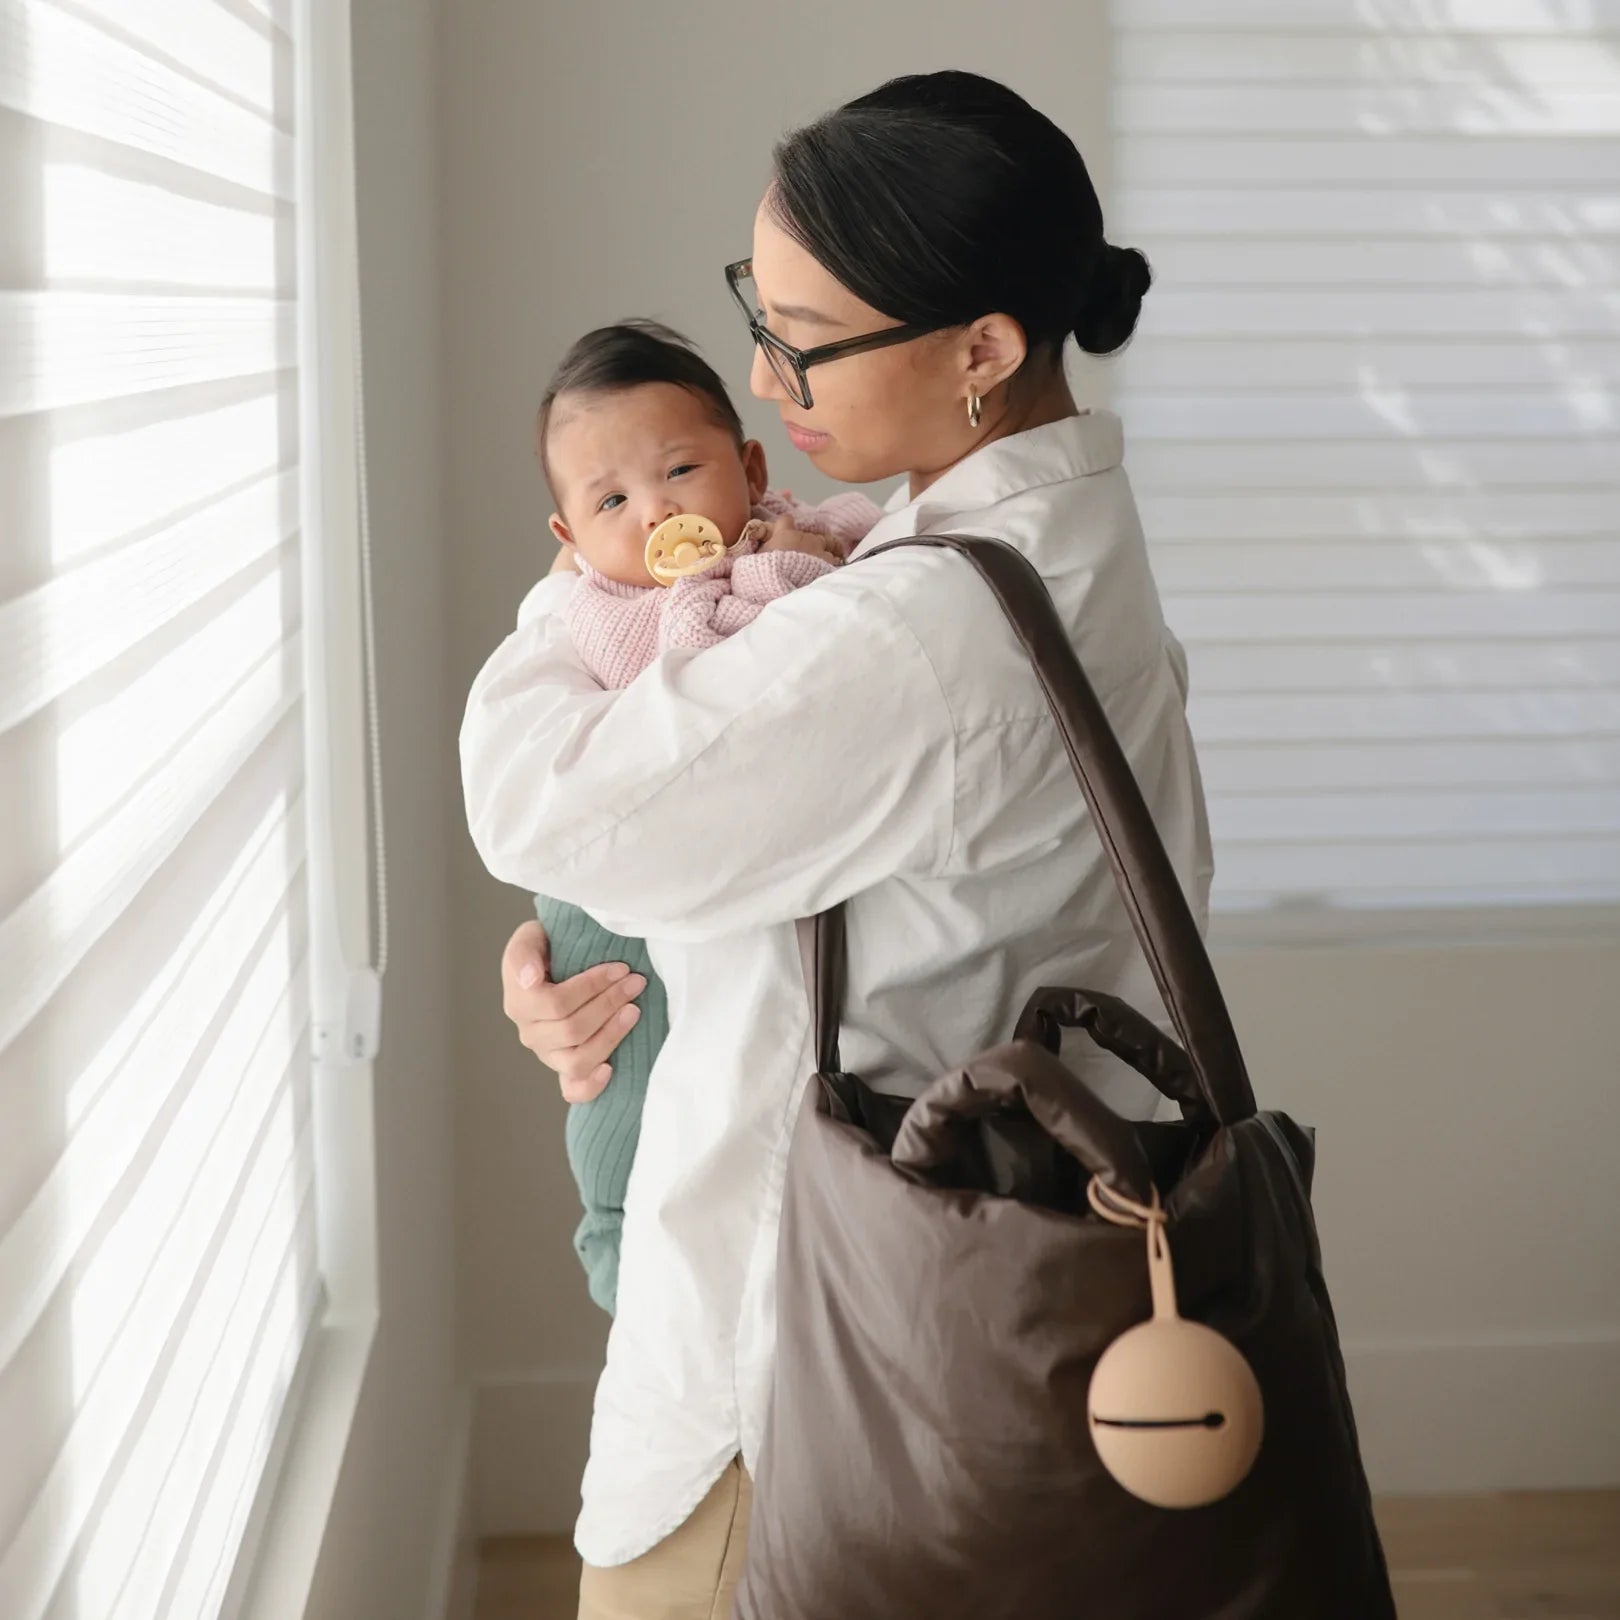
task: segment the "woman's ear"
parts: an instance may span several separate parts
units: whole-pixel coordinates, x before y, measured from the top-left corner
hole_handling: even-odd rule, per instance
[[[1000,313],[983,316],[968,329],[965,382],[983,396],[1016,373],[1027,358],[1028,342],[1022,326],[1013,317]]]
[[[549,527],[555,539],[564,547],[571,547],[576,544],[566,524],[559,514],[554,512],[549,518]]]
[[[741,456],[746,478],[750,501],[757,504],[768,487],[768,475],[765,451],[760,441],[749,439],[741,446]]]

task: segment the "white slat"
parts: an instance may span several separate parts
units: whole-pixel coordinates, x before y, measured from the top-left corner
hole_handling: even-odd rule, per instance
[[[210,1151],[239,1084],[296,975],[297,941],[305,907],[284,892],[268,926],[252,940],[252,952],[223,986],[229,995],[200,1026],[197,1044],[168,1075],[173,1092],[139,1085],[131,1076],[88,1119],[6,1240],[5,1264],[10,1279],[24,1283],[36,1312],[9,1311],[1,1340],[13,1356],[44,1314],[62,1305],[61,1283],[70,1281],[76,1378],[87,1386],[110,1352],[142,1281],[141,1255],[156,1233],[169,1232],[199,1165]],[[76,1214],[74,1201],[92,1199],[93,1221]],[[52,1214],[70,1216],[61,1231],[50,1223]],[[135,1134],[118,1135],[119,1125]]]
[[[57,736],[55,811],[58,833],[64,847],[73,845],[131,793],[157,760],[164,760],[207,720],[222,696],[239,690],[260,669],[281,655],[299,629],[296,568],[261,568],[240,593],[186,635],[167,642],[160,656],[145,655],[144,666],[114,685],[115,671],[63,706]]]
[[[0,0],[0,168],[25,191],[25,248],[0,295],[0,481],[9,492],[0,587],[0,775],[23,790],[0,796],[0,1567],[3,1620],[214,1620],[321,1301],[309,1021],[310,906],[305,865],[302,574],[300,452],[294,92],[308,70],[284,0]]]
[[[1473,37],[1478,50],[1489,50],[1499,35],[1574,36],[1620,31],[1620,0],[1450,0],[1425,0],[1422,4],[1376,7],[1363,0],[1134,0],[1114,14],[1114,26],[1121,31],[1231,30],[1270,32],[1386,33],[1414,37],[1461,34]],[[1594,44],[1611,45],[1616,42],[1594,40]]]
[[[1482,794],[1466,791],[1394,794],[1387,791],[1330,795],[1302,792],[1219,800],[1213,813],[1212,832],[1222,848],[1239,843],[1432,840],[1453,838],[1527,837],[1553,839],[1611,835],[1620,822],[1620,787],[1542,788],[1533,787]]]
[[[1234,841],[1223,851],[1221,880],[1237,902],[1286,892],[1315,902],[1393,907],[1483,902],[1507,906],[1587,903],[1620,890],[1620,836],[1550,840],[1532,837],[1517,840],[1455,839],[1403,842],[1332,842],[1260,845]]]
[[[288,1162],[295,1158],[296,1139],[277,1142],[270,1129],[278,1102],[285,1100],[287,1068],[299,1055],[307,1021],[306,999],[294,974],[294,987],[241,1055],[245,1069],[221,1068],[214,1085],[201,1090],[220,1104],[212,1138],[173,1137],[198,1155],[196,1172],[174,1189],[174,1210],[128,1314],[121,1319],[97,1370],[86,1375],[86,1391],[53,1467],[15,1539],[0,1560],[0,1610],[11,1620],[39,1620],[95,1505],[100,1481],[107,1477],[148,1397],[148,1384],[161,1369],[171,1330],[190,1315],[199,1288],[224,1285],[227,1274],[218,1261],[238,1231],[254,1232]]]
[[[271,478],[291,471],[298,450],[281,425],[283,403],[275,375],[263,379],[248,398],[152,419],[140,402],[123,401],[122,412],[136,411],[136,425],[60,440],[49,455],[51,519],[50,552],[57,569],[66,570],[88,553],[122,539],[138,539]]]
[[[1612,690],[1620,685],[1620,634],[1607,639],[1527,641],[1479,640],[1430,641],[1418,633],[1360,641],[1278,641],[1191,643],[1188,648],[1194,687],[1203,698],[1232,693],[1290,692],[1467,691],[1480,693],[1580,689]]]
[[[278,236],[287,234],[291,221],[270,206],[228,205],[179,193],[82,164],[63,162],[48,164],[45,178],[52,204],[44,219],[44,256],[56,285],[107,280],[106,245],[109,234],[120,243],[116,280],[126,288],[141,285],[287,297],[291,289]]]
[[[1317,240],[1282,230],[1270,235],[1226,238],[1152,236],[1139,243],[1148,253],[1156,273],[1173,282],[1240,286],[1283,283],[1293,286],[1455,286],[1462,281],[1484,286],[1614,287],[1620,280],[1620,244],[1583,241],[1570,236],[1449,239],[1383,236],[1371,241]]]
[[[1129,397],[1132,431],[1137,440],[1218,437],[1229,440],[1412,440],[1490,438],[1510,429],[1518,441],[1596,437],[1611,441],[1620,417],[1614,392],[1605,385],[1576,386],[1557,392],[1490,393],[1431,390],[1415,392],[1369,379],[1357,394],[1294,391],[1191,394],[1132,393]],[[1209,431],[1218,422],[1218,436]]]
[[[1216,433],[1206,439],[1144,440],[1131,451],[1132,476],[1140,488],[1151,493],[1242,489],[1264,496],[1283,491],[1454,491],[1469,493],[1526,486],[1553,491],[1620,488],[1620,458],[1606,442],[1540,440],[1526,443],[1506,436],[1505,435],[1471,440],[1428,440],[1417,438],[1383,443],[1323,440],[1290,445],[1286,454],[1268,445],[1237,441],[1221,444]]]
[[[1272,794],[1309,789],[1324,794],[1364,792],[1376,784],[1391,788],[1466,790],[1487,793],[1531,786],[1603,786],[1620,778],[1620,737],[1567,738],[1541,736],[1466,740],[1418,738],[1366,742],[1353,739],[1329,739],[1310,743],[1200,744],[1200,756],[1212,800],[1255,793]]]
[[[1367,133],[1347,136],[1302,135],[1279,140],[1201,132],[1191,135],[1125,135],[1117,144],[1117,182],[1124,187],[1271,186],[1361,189],[1380,185],[1424,191],[1455,187],[1500,187],[1513,194],[1538,187],[1569,187],[1582,192],[1599,192],[1613,183],[1613,143],[1600,137],[1429,136]]]
[[[31,1196],[0,1242],[0,1366],[14,1357],[101,1214],[102,1210],[202,1043],[233,985],[245,975],[249,957],[289,903],[289,886],[302,875],[301,804],[273,803],[217,889],[205,899],[194,926],[82,1071],[63,1080],[65,1123],[74,1134],[62,1149],[36,1121],[33,1137],[7,1142],[5,1161],[18,1184],[34,1183]]]
[[[1144,344],[1130,354],[1131,393],[1176,390],[1207,393],[1216,388],[1228,393],[1301,389],[1344,392],[1473,388],[1480,392],[1555,390],[1582,396],[1620,383],[1620,341],[1606,338],[1552,339],[1444,339],[1311,336],[1303,339],[1187,337],[1174,344]]]
[[[290,36],[294,22],[294,0],[240,0],[243,5],[260,14],[265,20],[282,34]]]
[[[1361,906],[1620,899],[1620,192],[1620,0],[1447,0],[1389,9],[1349,0],[1134,0],[1115,10],[1118,80],[1111,100],[1118,198],[1110,235],[1146,250],[1156,275],[1137,336],[1118,365],[1128,458],[1170,623],[1185,640],[1217,849],[1217,906]]]
[[[1154,568],[1163,591],[1177,597],[1214,593],[1389,592],[1403,596],[1446,588],[1461,592],[1494,592],[1599,587],[1620,592],[1620,517],[1611,532],[1578,540],[1525,540],[1513,542],[1473,538],[1419,542],[1319,542],[1307,546],[1288,541],[1164,546],[1156,551]]]
[[[1610,636],[1620,627],[1620,590],[1601,589],[1575,590],[1534,590],[1456,593],[1437,590],[1428,593],[1274,592],[1262,596],[1241,593],[1188,595],[1170,600],[1169,618],[1188,639],[1256,643],[1278,636],[1294,639],[1376,638],[1396,633],[1403,627],[1419,630],[1429,638],[1528,638]]]
[[[283,546],[296,529],[295,488],[290,473],[260,481],[165,530],[93,560],[0,607],[0,731],[5,730],[138,645],[214,591]]]
[[[278,1285],[276,1308],[237,1405],[240,1412],[257,1414],[257,1422],[236,1421],[225,1432],[211,1476],[210,1488],[199,1499],[189,1539],[183,1545],[165,1591],[171,1614],[216,1614],[224,1600],[233,1573],[230,1552],[238,1546],[273,1442],[276,1420],[298,1368],[296,1351],[310,1329],[320,1297],[313,1289],[300,1299],[284,1281]],[[313,1216],[300,1214],[306,1244],[313,1242]]]
[[[207,84],[231,95],[273,122],[277,122],[276,75],[290,68],[290,41],[267,51],[262,33],[215,0],[141,0],[138,33],[126,36],[137,49],[181,67]],[[130,19],[129,0],[75,0],[77,10],[94,18],[108,33],[122,34]]]
[[[51,0],[0,0],[0,104],[33,118],[80,131],[269,196],[292,197],[292,143],[260,113],[146,53]]]
[[[1552,195],[1501,187],[1440,190],[1309,186],[1236,187],[1221,182],[1187,189],[1169,185],[1133,187],[1121,197],[1111,224],[1120,241],[1148,235],[1170,235],[1231,237],[1310,233],[1316,238],[1368,240],[1377,236],[1464,238],[1489,237],[1610,238],[1620,233],[1620,196],[1610,189],[1564,190]]]
[[[1309,33],[1293,28],[1271,32],[1123,32],[1116,58],[1120,79],[1127,83],[1224,84],[1239,81],[1292,84],[1311,81],[1382,88],[1393,82],[1424,86],[1454,83],[1497,91],[1504,84],[1585,89],[1620,88],[1620,69],[1612,42],[1584,36],[1499,34],[1484,44],[1465,35],[1403,33],[1392,30]],[[1133,19],[1129,12],[1119,19],[1128,31]]]
[[[78,962],[145,883],[150,880],[259,747],[267,741],[300,696],[299,646],[295,640],[226,698],[203,725],[103,823],[72,850],[49,877],[0,924],[0,1047],[6,1046],[60,988]]]
[[[1421,737],[1436,739],[1555,736],[1620,736],[1620,692],[1605,690],[1560,690],[1556,691],[1472,692],[1238,693],[1207,700],[1194,693],[1191,708],[1198,735],[1216,743],[1407,739]]]
[[[1612,135],[1620,131],[1620,98],[1613,88],[1528,87],[1499,83],[1435,85],[1222,84],[1127,82],[1116,87],[1111,104],[1115,128],[1127,134],[1202,133],[1218,129],[1222,134],[1277,135],[1359,134],[1382,137],[1400,134],[1531,135]]]
[[[49,293],[0,293],[0,348],[8,352],[8,364],[0,379],[0,416],[60,409],[122,396],[271,372],[293,365],[295,337],[292,303],[270,299],[53,292]]]
[[[164,1384],[164,1398],[170,1405],[153,1413],[156,1433],[181,1432],[171,1456],[155,1445],[127,1469],[104,1517],[124,1530],[123,1537],[97,1541],[94,1560],[81,1568],[76,1586],[118,1593],[110,1620],[148,1620],[182,1581],[197,1541],[187,1531],[203,1517],[223,1478],[233,1498],[245,1477],[255,1482],[265,1461],[271,1424],[265,1415],[279,1412],[292,1382],[297,1355],[320,1301],[309,1129],[292,1160],[302,1180],[285,1177],[272,1199],[281,1218],[265,1220],[238,1276],[240,1284],[215,1344],[202,1341],[194,1359],[213,1353],[198,1375],[176,1366]],[[222,1563],[221,1548],[236,1546],[240,1530],[207,1546],[207,1556],[215,1568]],[[291,1240],[287,1243],[285,1208],[298,1199]],[[188,1612],[212,1612],[204,1604]]]
[[[1280,281],[1261,288],[1166,286],[1156,289],[1149,331],[1161,338],[1192,336],[1316,337],[1325,332],[1385,337],[1394,334],[1496,337],[1506,330],[1536,339],[1584,336],[1612,337],[1620,331],[1620,291],[1583,287],[1558,292],[1466,286],[1444,291],[1427,285],[1404,289],[1373,287],[1351,289],[1299,287]]]
[[[1446,492],[1386,491],[1374,488],[1365,491],[1201,493],[1194,496],[1167,493],[1138,495],[1143,522],[1155,546],[1179,542],[1204,545],[1223,540],[1283,540],[1309,542],[1364,536],[1370,540],[1462,540],[1523,539],[1541,536],[1613,536],[1620,527],[1620,498],[1608,490],[1572,488]]]

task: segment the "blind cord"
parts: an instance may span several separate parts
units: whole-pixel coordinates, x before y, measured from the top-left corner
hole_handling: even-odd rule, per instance
[[[389,915],[378,681],[376,670],[376,640],[364,381],[363,317],[357,272],[354,279],[355,422],[363,652],[376,891],[375,973],[379,981],[386,972],[389,948]]]

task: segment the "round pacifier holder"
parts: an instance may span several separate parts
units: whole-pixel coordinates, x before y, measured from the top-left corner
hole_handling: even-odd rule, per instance
[[[718,526],[706,517],[689,513],[672,516],[657,526],[648,537],[643,558],[648,571],[657,584],[668,587],[677,579],[706,572],[725,556],[727,548]]]
[[[1101,1462],[1123,1488],[1144,1502],[1164,1509],[1208,1506],[1230,1493],[1247,1476],[1258,1453],[1263,1435],[1263,1407],[1259,1386],[1246,1360],[1232,1343],[1213,1330],[1178,1315],[1165,1215],[1155,1189],[1151,1205],[1140,1205],[1093,1176],[1087,1196],[1097,1214],[1116,1225],[1145,1227],[1154,1316],[1115,1339],[1098,1361],[1089,1387],[1088,1414],[1091,1435]]]

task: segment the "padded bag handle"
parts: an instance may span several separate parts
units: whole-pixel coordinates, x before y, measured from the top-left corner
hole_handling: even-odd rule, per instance
[[[1094,1096],[1058,1059],[1031,1041],[1017,1041],[984,1052],[970,1064],[936,1079],[912,1104],[900,1126],[890,1154],[895,1168],[924,1179],[958,1156],[961,1124],[987,1120],[1022,1107],[1043,1131],[1089,1171],[1138,1204],[1152,1198],[1153,1182],[1143,1147],[1132,1127]]]
[[[939,535],[912,537],[878,545],[849,566],[900,547],[921,546],[954,551],[968,558],[987,584],[1031,660],[1102,843],[1125,907],[1188,1059],[1203,1109],[1214,1121],[1227,1126],[1255,1113],[1255,1100],[1230,1015],[1192,912],[1128,763],[1078,659],[1039,572],[1019,551],[1004,542],[976,537]],[[800,924],[820,1074],[839,1073],[838,1028],[843,1002],[844,922],[841,903]]]
[[[1198,1124],[1213,1125],[1186,1052],[1147,1017],[1122,999],[1098,991],[1067,987],[1043,987],[1032,993],[1015,1027],[1014,1038],[1035,1041],[1053,1055],[1060,1055],[1062,1028],[1083,1029],[1098,1046],[1116,1056],[1148,1079],[1161,1094],[1180,1105],[1186,1118]]]

